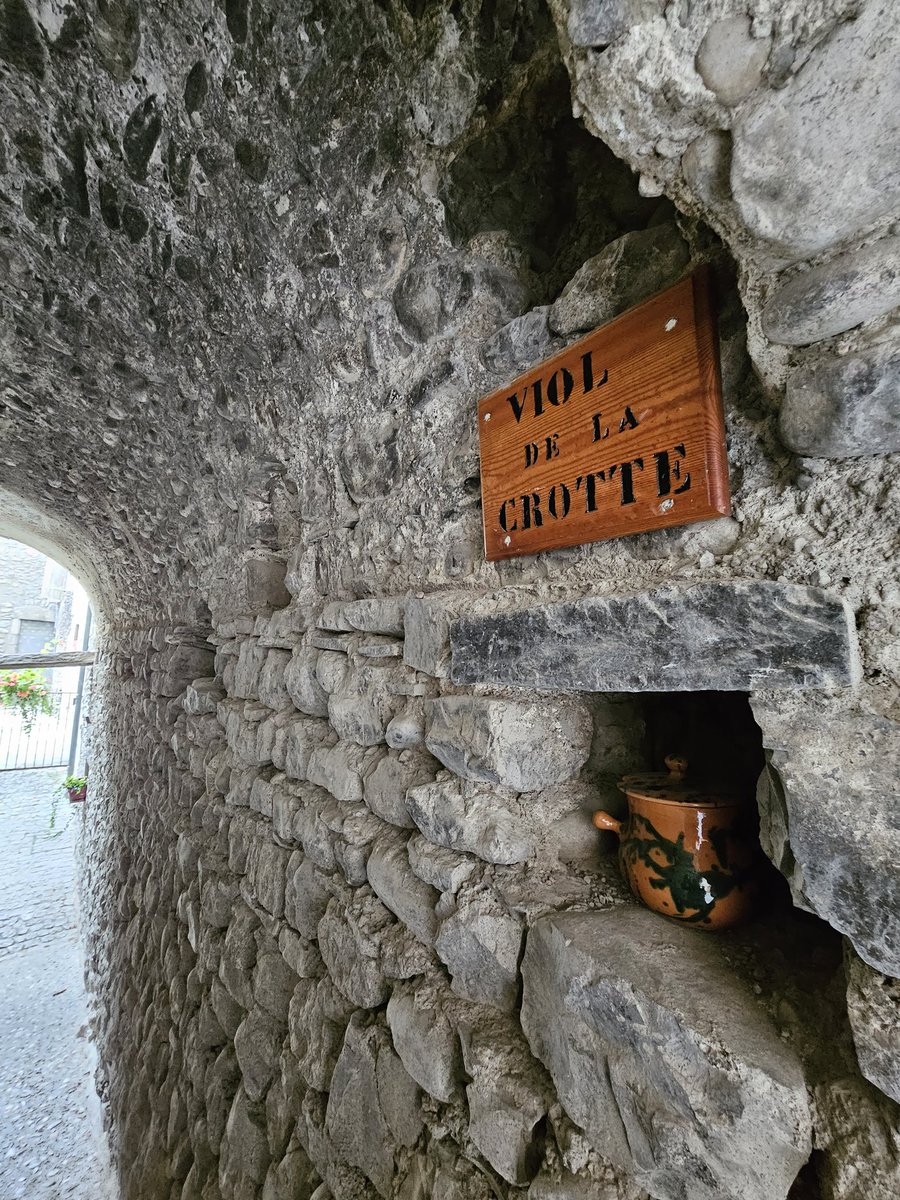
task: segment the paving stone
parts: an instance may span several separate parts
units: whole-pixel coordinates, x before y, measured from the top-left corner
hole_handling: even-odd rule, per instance
[[[671,585],[631,596],[592,597],[495,616],[456,621],[452,627],[453,679],[456,683],[510,684],[528,687],[598,691],[738,690],[846,686],[859,676],[851,612],[841,599],[817,588],[771,582],[737,581],[729,583]]]
[[[580,1126],[599,1153],[626,1168],[653,1195],[666,1200],[773,1200],[785,1197],[811,1149],[811,1117],[801,1063],[762,1011],[750,986],[741,982],[723,957],[715,939],[701,937],[641,909],[625,906],[611,910],[546,917],[529,932],[524,961],[523,1027],[533,1052],[548,1068],[567,1114]]]
[[[60,768],[0,772],[0,907],[4,913],[0,941],[0,1038],[4,1051],[0,1059],[0,1195],[17,1200],[117,1200],[118,1194],[103,1128],[103,1114],[94,1083],[95,1055],[88,1037],[89,1011],[83,983],[85,965],[78,939],[75,893],[75,840],[85,806],[69,806],[64,795],[54,811],[54,790],[65,771]]]

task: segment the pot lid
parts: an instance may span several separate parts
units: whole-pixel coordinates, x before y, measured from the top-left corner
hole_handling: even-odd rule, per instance
[[[741,797],[732,790],[707,786],[699,781],[695,783],[687,779],[688,763],[684,756],[670,755],[664,760],[669,772],[648,772],[625,775],[619,784],[619,789],[631,796],[669,803],[682,803],[712,807],[732,806],[741,802]]]

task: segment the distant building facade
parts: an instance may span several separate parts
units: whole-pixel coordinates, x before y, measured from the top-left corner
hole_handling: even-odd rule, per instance
[[[0,539],[0,654],[7,655],[38,653],[48,645],[57,650],[74,650],[82,648],[89,607],[87,595],[67,569],[31,547],[10,539]]]

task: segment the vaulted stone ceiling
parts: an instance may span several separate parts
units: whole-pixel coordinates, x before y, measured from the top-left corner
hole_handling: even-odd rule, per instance
[[[236,566],[231,547],[290,545],[302,523],[314,537],[340,538],[345,574],[370,571],[376,553],[415,563],[425,543],[453,559],[453,520],[477,499],[477,461],[465,406],[433,402],[484,388],[480,363],[472,380],[465,346],[555,293],[581,262],[623,228],[643,226],[659,202],[641,200],[628,170],[571,118],[568,88],[549,14],[542,5],[305,4],[140,4],[127,0],[81,5],[4,0],[0,30],[2,395],[0,478],[8,530],[53,545],[105,596],[112,617],[179,606],[214,569],[226,580]],[[414,494],[432,496],[420,512],[407,502]],[[438,440],[446,449],[438,462],[426,451]]]

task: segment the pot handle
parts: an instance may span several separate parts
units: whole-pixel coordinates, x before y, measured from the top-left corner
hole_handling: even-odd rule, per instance
[[[605,811],[601,810],[594,813],[592,820],[596,828],[609,831],[621,837],[622,827],[622,822]]]
[[[688,767],[688,763],[687,759],[680,755],[675,754],[667,756],[664,761],[669,771],[672,782],[678,783],[683,781],[687,772]]]

